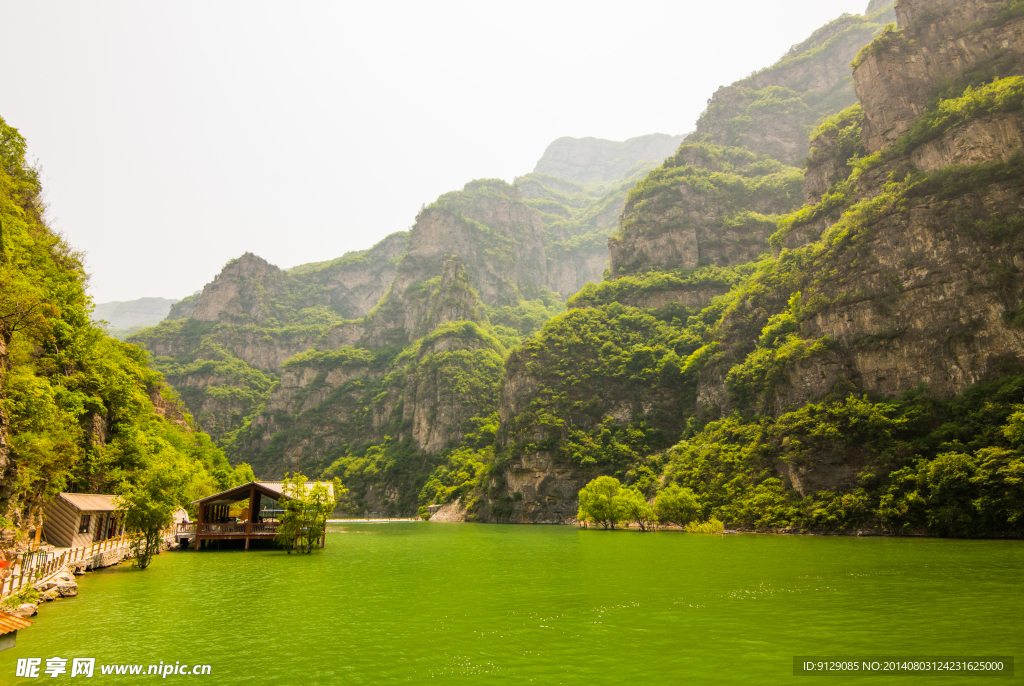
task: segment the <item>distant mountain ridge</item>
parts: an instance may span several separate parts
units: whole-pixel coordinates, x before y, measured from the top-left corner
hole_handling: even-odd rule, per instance
[[[108,332],[116,338],[122,339],[144,328],[157,325],[167,317],[172,307],[179,300],[156,297],[144,297],[135,300],[127,301],[115,301],[96,304],[92,314],[93,321],[107,321],[110,325]]]
[[[314,416],[352,414],[319,391],[295,406],[290,398],[310,394],[306,387],[314,378],[303,372],[311,363],[298,361],[305,352],[337,350],[352,346],[364,350],[460,348],[466,360],[480,358],[482,383],[495,387],[501,375],[492,358],[537,330],[550,317],[564,310],[563,300],[589,281],[600,280],[607,263],[606,239],[614,230],[630,187],[663,159],[676,139],[655,134],[643,144],[588,140],[607,156],[591,155],[588,162],[601,167],[629,164],[624,177],[585,184],[532,172],[511,185],[499,180],[478,180],[443,196],[420,212],[412,230],[394,233],[369,249],[284,270],[249,252],[230,262],[201,292],[175,303],[163,324],[136,334],[131,341],[144,344],[197,420],[216,440],[229,441],[266,473],[282,473],[281,461],[266,450],[274,435],[306,425],[312,397],[335,408],[320,407]],[[365,370],[367,360],[356,354],[328,364],[315,360],[311,368],[330,369],[336,363],[359,372],[328,372],[323,382],[329,388],[357,373],[368,389],[357,394],[363,405],[379,403],[373,422],[330,432],[338,444],[410,437],[416,446],[436,451],[462,436],[464,424],[494,399],[462,407],[439,380],[441,397],[425,398],[418,384],[383,384],[383,370]],[[423,338],[459,322],[475,325],[477,333],[461,329],[424,348]],[[396,412],[407,415],[415,428],[407,430],[387,417]],[[277,413],[285,406],[299,415],[287,421]],[[428,365],[433,354],[421,353],[420,361]]]
[[[579,138],[565,137],[557,139],[549,145],[535,167],[533,173],[557,177],[581,184],[595,182],[606,183],[626,176],[628,171],[641,162],[648,160],[659,162],[674,152],[685,136],[657,133],[632,138],[621,142],[589,137]]]

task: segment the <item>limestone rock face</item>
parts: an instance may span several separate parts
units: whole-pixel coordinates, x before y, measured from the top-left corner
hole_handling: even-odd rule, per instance
[[[191,431],[182,409],[178,403],[169,401],[162,394],[159,389],[155,389],[150,392],[150,398],[154,405],[154,410],[156,414],[181,427],[190,433]],[[105,430],[103,439],[105,443]]]
[[[775,65],[714,93],[696,128],[675,156],[648,177],[647,183],[663,182],[657,194],[631,195],[622,212],[620,233],[608,240],[612,278],[654,270],[692,269],[705,265],[732,265],[750,261],[767,249],[767,239],[776,229],[772,220],[749,213],[767,215],[788,213],[801,206],[800,181],[795,179],[789,191],[755,193],[739,201],[722,185],[714,192],[707,192],[709,174],[679,175],[680,183],[671,187],[666,181],[672,169],[705,171],[711,174],[734,173],[751,179],[760,175],[768,185],[773,175],[800,173],[793,165],[800,165],[810,150],[806,131],[820,118],[838,112],[856,101],[849,79],[849,63],[885,22],[888,14],[876,11],[869,17],[843,16],[814,33]],[[811,192],[823,192],[837,171],[819,168],[820,178],[812,179]],[[764,168],[757,155],[766,155],[788,166],[787,170]],[[711,153],[706,143],[724,147],[725,153]]]
[[[740,213],[736,200],[727,192],[707,191],[708,179],[706,174],[680,175],[678,185],[659,191],[655,197],[631,197],[623,210],[621,234],[608,240],[612,277],[630,273],[641,273],[652,270],[694,269],[701,265],[735,265],[756,259],[766,248],[768,238],[775,230],[775,224],[766,216],[790,212],[800,206],[802,182],[795,168],[778,168],[772,172],[780,176],[788,175],[791,180],[781,192],[763,193],[752,192],[745,198]],[[683,145],[677,156],[680,170],[688,168],[716,173],[720,163],[712,157],[696,155],[700,147]],[[736,165],[740,175],[759,176],[754,170],[757,160],[752,157]]]
[[[897,24],[902,33],[883,35],[866,53],[854,72],[854,87],[867,115],[864,137],[869,152],[876,152],[889,145],[907,131],[941,89],[971,71],[1004,76],[1024,70],[1024,17],[1002,22],[993,22],[1006,3],[1000,0],[900,0],[896,7]]]
[[[511,512],[501,519],[513,523],[556,524],[567,524],[575,521],[578,508],[578,492],[594,475],[585,473],[571,466],[561,465],[551,452],[539,451],[535,453],[520,456],[507,466],[503,473],[507,486],[507,493],[512,496]]]
[[[608,250],[606,241],[594,241],[592,244],[580,250],[555,252],[547,261],[547,286],[565,299],[578,292],[586,283],[600,282],[608,263]],[[615,214],[616,218],[623,208],[621,206],[616,208]]]
[[[835,266],[846,278],[824,281],[823,295],[839,300],[840,293],[861,293],[873,296],[828,308],[804,324],[800,333],[810,340],[828,335],[840,343],[838,357],[806,362],[793,369],[788,390],[778,399],[779,408],[825,394],[837,378],[847,378],[868,392],[894,397],[925,382],[938,396],[949,396],[992,375],[1009,361],[1024,359],[1024,331],[1007,325],[1002,314],[1020,300],[1024,279],[1016,262],[1018,246],[1011,242],[986,240],[973,229],[973,217],[1019,212],[1024,185],[1020,180],[980,188],[955,201],[925,196],[902,211],[880,219],[872,228],[872,236],[866,249]]]
[[[868,17],[846,15],[821,28],[805,41],[793,47],[788,55],[771,67],[716,92],[698,121],[696,131],[687,138],[687,142],[706,140],[720,145],[743,147],[755,153],[766,154],[788,165],[798,165],[808,152],[807,129],[823,116],[836,112],[856,102],[853,90],[849,84],[849,65],[858,52],[889,19],[889,15],[874,8]]]
[[[682,135],[673,136],[659,133],[637,137],[621,142],[592,138],[560,138],[550,144],[536,166],[534,172],[581,183],[596,181],[612,181],[622,177],[639,162],[649,160],[659,163],[674,152],[683,139]]]
[[[542,225],[536,212],[524,204],[513,187],[507,186],[495,193],[455,208],[429,208],[422,214],[414,228],[408,254],[409,263],[441,264],[447,255],[457,255],[471,274],[473,286],[484,303],[495,305],[514,303],[514,291],[531,284],[545,283],[546,271]],[[398,290],[417,277],[427,275],[411,270],[401,272],[396,284]],[[479,231],[480,224],[491,231]]]
[[[929,142],[914,150],[910,157],[911,162],[922,171],[934,171],[953,165],[973,165],[998,160],[1006,162],[1024,146],[1024,121],[1018,113],[988,116],[970,121],[945,133],[941,138]]]
[[[466,519],[466,508],[461,505],[461,497],[454,501],[443,506],[429,518],[431,522],[464,522]]]
[[[194,320],[207,322],[218,321],[226,315],[247,316],[257,321],[265,319],[269,314],[267,304],[257,297],[258,290],[249,286],[254,283],[266,288],[272,289],[281,274],[280,269],[251,253],[246,253],[239,258],[230,262],[212,282],[206,285],[191,316]],[[243,294],[251,297],[242,298]]]
[[[368,250],[348,254],[338,259],[313,265],[304,265],[288,270],[288,274],[296,281],[320,289],[320,299],[332,310],[349,320],[365,316],[387,292],[396,274],[398,263],[408,248],[410,235],[408,231],[391,234]]]

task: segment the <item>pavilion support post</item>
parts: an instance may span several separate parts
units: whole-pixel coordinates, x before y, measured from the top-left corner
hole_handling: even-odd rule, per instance
[[[254,499],[250,497],[250,521],[257,522],[261,506],[262,493],[254,490]]]
[[[198,551],[200,548],[200,534],[205,517],[204,518],[206,506],[204,504],[200,504],[198,510],[197,518],[194,550]]]
[[[250,485],[250,491],[248,513],[246,525],[246,529],[245,550],[249,550],[250,542],[250,535],[252,534],[254,503],[255,505],[256,495],[255,484]]]

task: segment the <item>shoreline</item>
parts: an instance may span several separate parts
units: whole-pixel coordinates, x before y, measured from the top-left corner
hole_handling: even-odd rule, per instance
[[[427,521],[417,517],[415,518],[380,518],[358,519],[353,518],[349,519],[330,519],[326,520],[328,524],[335,523],[380,523],[403,522],[410,522]]]

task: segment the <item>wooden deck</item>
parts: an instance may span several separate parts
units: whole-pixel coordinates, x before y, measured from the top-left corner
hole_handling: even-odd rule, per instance
[[[196,536],[198,526],[200,540],[242,540],[246,539],[263,540],[271,540],[276,536],[279,524],[275,523],[210,523],[184,522],[176,525],[176,538],[192,538]]]

